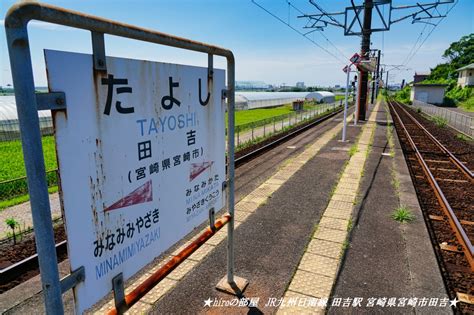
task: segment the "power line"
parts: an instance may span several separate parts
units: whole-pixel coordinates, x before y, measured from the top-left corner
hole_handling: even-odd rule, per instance
[[[382,58],[380,59],[383,59],[384,62],[384,56],[385,58],[384,53],[385,52],[384,45],[384,36],[385,32],[382,32],[382,44],[381,46],[382,50],[381,48],[382,52]],[[385,20],[385,6],[382,7],[383,13],[383,17]]]
[[[436,28],[445,18],[456,5],[457,5],[458,1],[459,0],[455,0],[457,1],[448,9],[446,13],[431,30],[420,45],[415,52],[407,62],[405,65],[407,65],[417,53],[419,50],[423,45]]]
[[[407,62],[410,58],[412,54],[415,50],[416,47],[423,35],[428,25],[429,24],[425,24],[422,31],[420,33],[414,44],[405,58],[402,63],[402,64],[406,64]]]
[[[335,48],[344,59],[344,60],[348,60],[349,59],[338,47],[334,45],[332,41],[330,41],[328,37],[320,30],[317,31],[325,38],[327,42]],[[286,0],[285,0],[288,4],[288,5],[292,7],[300,13],[304,15],[305,13],[301,10],[292,4],[290,1]],[[308,33],[307,33],[305,34],[310,34]]]
[[[290,28],[297,33],[302,36],[315,45],[336,59],[342,64],[346,64],[347,62],[342,60],[337,56],[332,53],[322,46],[315,41],[308,37],[303,33],[286,22],[279,17],[268,10],[261,5],[256,2],[254,1],[256,0],[251,0],[255,5],[259,7],[270,15],[278,20]]]

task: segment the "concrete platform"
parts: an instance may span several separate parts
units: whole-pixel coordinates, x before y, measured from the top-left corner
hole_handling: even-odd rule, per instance
[[[409,313],[424,314],[448,314],[453,312],[449,307],[448,297],[425,224],[397,136],[395,130],[387,130],[387,124],[378,123],[375,133],[372,148],[364,170],[365,175],[360,186],[361,202],[354,210],[354,223],[347,250],[340,268],[336,284],[331,295],[332,299],[342,301],[340,305],[329,304],[329,314],[376,313],[405,314]],[[401,223],[391,218],[392,212],[402,205],[406,206],[414,216],[414,220],[408,223]],[[377,122],[390,120],[382,106],[377,114]],[[362,298],[361,307],[343,307],[344,301],[354,303],[355,298]]]
[[[236,220],[235,225],[237,230],[260,206],[268,202],[276,190],[299,170],[306,162],[312,158],[329,142],[333,143],[333,138],[341,129],[340,123],[330,119],[324,122],[317,127],[307,131],[277,148],[260,156],[236,170],[237,179],[236,184]],[[166,294],[173,290],[178,283],[183,280],[215,250],[224,247],[227,233],[225,228],[208,241],[181,266],[174,271],[163,281],[149,292],[140,302],[133,306],[129,313],[144,313],[150,311],[153,304]],[[2,311],[10,314],[43,313],[41,290],[39,275],[18,287],[1,295],[1,301]],[[207,228],[207,223],[203,225],[173,247],[164,253],[148,266],[125,283],[127,293],[135,287],[166,262],[171,256],[175,255],[192,240],[194,236],[199,234],[201,228]],[[112,296],[110,293],[106,298],[92,309],[90,313],[102,314],[113,306]],[[69,314],[73,308],[72,294],[68,293],[64,295],[65,311]],[[324,164],[331,163],[336,154],[329,152],[322,160]],[[327,168],[327,175],[336,176],[338,169]],[[347,149],[344,154],[340,154],[341,164],[334,164],[335,167],[342,166],[347,153]],[[323,195],[330,192],[330,188],[320,190]],[[322,203],[327,202],[316,194],[315,199],[321,199]],[[210,285],[213,289],[217,282]],[[225,269],[219,276],[224,276]],[[334,145],[339,145],[335,140]],[[342,117],[342,113],[336,116]],[[221,257],[225,260],[225,254]]]
[[[387,131],[390,119],[384,107],[378,104],[371,113],[367,125],[363,127],[357,147],[344,170],[328,205],[307,248],[285,293],[284,303],[278,309],[278,314],[312,314],[395,313],[404,314],[411,313],[444,314],[451,313],[450,304],[439,269],[402,153],[392,130]],[[390,216],[402,205],[408,207],[415,219],[409,223],[399,223]]]
[[[274,313],[278,306],[275,300],[283,297],[287,284],[291,279],[296,265],[305,249],[307,242],[314,230],[314,222],[318,222],[322,210],[326,207],[333,186],[348,157],[347,150],[333,150],[334,147],[350,147],[350,143],[339,143],[337,135],[340,130],[340,123],[320,136],[313,144],[308,144],[300,154],[283,163],[276,172],[259,187],[243,198],[236,206],[237,211],[252,213],[240,225],[236,231],[235,256],[236,275],[246,279],[250,282],[243,296],[256,303],[241,306],[235,305],[237,299],[230,295],[216,291],[215,285],[226,272],[226,243],[221,244],[199,265],[171,291],[153,305],[153,312],[162,313],[244,313],[253,312]],[[355,128],[347,133],[352,142],[359,133],[360,129]],[[307,193],[309,187],[312,194]]]

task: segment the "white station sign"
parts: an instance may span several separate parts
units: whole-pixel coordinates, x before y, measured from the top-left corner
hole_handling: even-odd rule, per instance
[[[92,55],[46,50],[45,54],[49,87],[52,92],[65,92],[67,110],[53,112],[56,135],[57,154],[61,181],[61,197],[66,226],[71,271],[84,265],[86,278],[75,289],[76,312],[81,313],[112,290],[112,278],[121,272],[126,280],[207,219],[211,208],[217,212],[225,206],[222,184],[225,179],[225,109],[221,91],[225,88],[225,70],[214,70],[213,78],[208,79],[208,68],[108,57],[106,61],[107,71],[94,71]]]

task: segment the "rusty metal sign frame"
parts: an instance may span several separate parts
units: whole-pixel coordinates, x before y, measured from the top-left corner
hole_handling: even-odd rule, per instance
[[[228,215],[225,215],[228,221],[227,264],[227,283],[235,287],[234,268],[234,242],[233,238],[234,224],[234,152],[235,148],[234,137],[235,119],[234,115],[235,101],[235,60],[232,51],[219,47],[146,29],[85,14],[38,2],[22,2],[12,6],[7,13],[5,19],[5,28],[16,101],[30,199],[43,292],[46,314],[63,314],[64,310],[61,293],[73,287],[85,277],[83,270],[77,270],[62,280],[59,277],[49,199],[38,115],[37,111],[41,109],[65,110],[67,97],[64,93],[50,93],[42,95],[35,95],[34,81],[27,26],[31,19],[90,31],[94,57],[94,70],[106,71],[104,34],[138,40],[208,54],[208,76],[213,77],[213,55],[221,56],[227,59],[227,90],[222,92],[227,98],[228,123],[227,142],[228,152],[227,157],[228,169],[226,181]]]

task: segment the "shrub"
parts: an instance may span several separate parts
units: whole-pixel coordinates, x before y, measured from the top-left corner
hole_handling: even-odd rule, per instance
[[[459,134],[456,134],[456,139],[467,142],[472,141],[472,139],[465,135],[461,133],[457,133]]]
[[[434,116],[430,119],[436,124],[436,126],[440,128],[444,128],[447,124],[447,120],[445,118],[438,116]]]
[[[447,92],[444,99],[444,105],[453,107],[458,105],[463,102],[470,101],[470,98],[474,96],[473,89],[472,87],[466,87],[462,88],[458,87],[454,87]]]
[[[394,99],[399,102],[406,104],[411,104],[410,96],[411,90],[412,89],[408,86],[405,86],[402,90],[398,91],[394,94]]]

